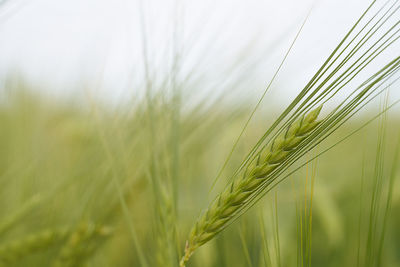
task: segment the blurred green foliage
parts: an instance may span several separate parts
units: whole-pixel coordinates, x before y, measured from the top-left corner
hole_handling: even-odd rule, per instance
[[[202,209],[206,208],[216,191],[228,181],[222,177],[214,191],[209,192],[214,178],[222,165],[243,125],[251,105],[234,108],[215,105],[183,111],[176,117],[175,102],[158,96],[151,100],[151,113],[144,101],[127,108],[110,108],[91,101],[66,103],[17,89],[10,90],[0,108],[0,266],[142,266],[146,261],[149,266],[178,266],[177,260],[181,255],[188,231]],[[394,162],[400,119],[389,114],[382,164],[382,188],[378,205],[376,233],[386,230],[381,264],[368,265],[368,234],[370,226],[370,210],[379,132],[379,122],[374,122],[288,178],[252,209],[210,243],[200,248],[187,266],[327,266],[364,266],[400,266],[400,197],[399,170],[395,172],[394,186],[388,184]],[[252,123],[235,151],[223,175],[228,178],[274,117],[264,114]],[[367,119],[360,115],[342,128],[316,150],[320,151],[358,127]],[[381,224],[388,190],[393,189],[391,211],[386,228]],[[38,245],[28,237],[42,234],[51,232]],[[64,229],[63,235],[51,235],[60,229]],[[17,255],[10,260],[11,251]],[[314,156],[313,151],[305,160]]]

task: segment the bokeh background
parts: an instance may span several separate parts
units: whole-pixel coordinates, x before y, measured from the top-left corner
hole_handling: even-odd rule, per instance
[[[223,187],[248,152],[280,113],[296,96],[370,3],[364,0],[314,1],[303,0],[265,1],[203,1],[187,0],[97,1],[3,0],[0,4],[0,214],[0,266],[158,266],[176,266],[190,228],[200,213]],[[386,114],[363,126],[386,106],[400,98],[399,84],[393,84],[387,93],[369,104],[315,150],[305,156],[299,165],[335,143],[333,148],[288,177],[248,212],[212,241],[197,251],[187,266],[400,266],[400,173],[398,168],[400,108],[396,105]],[[287,59],[240,141],[216,185],[212,190],[212,185],[256,103],[264,91],[305,20],[305,24]],[[378,70],[400,50],[400,44],[396,43],[372,63],[355,81],[361,81]],[[355,130],[355,134],[337,143]]]

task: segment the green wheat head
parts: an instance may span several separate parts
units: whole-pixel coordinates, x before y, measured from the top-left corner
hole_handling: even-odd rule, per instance
[[[99,247],[107,237],[109,237],[112,232],[112,228],[100,225],[96,225],[92,223],[83,223],[71,232],[66,241],[60,252],[58,257],[52,266],[57,267],[83,266],[90,257]]]
[[[44,251],[58,245],[61,245],[67,238],[71,230],[67,228],[61,229],[48,229],[38,233],[32,234],[28,236],[18,240],[14,240],[7,243],[0,247],[0,266],[6,266],[23,258],[37,252]]]
[[[173,266],[178,259],[174,252],[175,252],[174,241],[175,243],[175,224],[173,204],[170,198],[167,194],[165,190],[160,190],[160,207],[157,208],[157,214],[159,214],[157,225],[157,237],[156,235],[157,249],[156,258],[157,266],[164,267],[169,267]]]
[[[300,118],[291,124],[275,138],[267,148],[263,149],[256,159],[247,167],[243,175],[231,182],[229,186],[220,194],[196,223],[191,232],[185,248],[185,254],[181,261],[180,266],[184,266],[194,250],[214,237],[217,233],[221,231],[228,222],[232,220],[235,215],[258,191],[269,179],[274,170],[281,166],[285,161],[309,135],[320,123],[316,120],[322,107],[321,106],[306,115],[301,116]]]

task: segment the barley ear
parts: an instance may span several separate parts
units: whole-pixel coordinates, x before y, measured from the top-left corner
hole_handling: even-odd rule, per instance
[[[54,246],[60,245],[64,242],[68,235],[69,229],[66,228],[62,229],[48,229],[38,233],[31,234],[21,239],[11,241],[0,247],[0,263],[7,264],[7,266],[12,263],[17,261],[27,256],[40,251],[44,251]]]
[[[82,266],[87,260],[95,251],[100,245],[104,239],[110,236],[112,232],[111,228],[104,226],[96,225],[92,223],[81,223],[75,230],[71,232],[62,248],[58,257],[52,266],[57,267],[73,267]]]
[[[267,147],[262,150],[248,165],[245,169],[244,173],[240,175],[229,184],[222,193],[220,193],[214,201],[196,223],[192,229],[185,247],[185,253],[180,262],[180,267],[184,267],[186,263],[197,248],[215,237],[232,219],[236,218],[240,210],[245,207],[268,181],[275,178],[274,171],[284,164],[288,159],[299,147],[302,142],[307,139],[312,132],[319,124],[316,120],[321,110],[321,106],[306,114],[305,114],[292,123],[278,134]]]

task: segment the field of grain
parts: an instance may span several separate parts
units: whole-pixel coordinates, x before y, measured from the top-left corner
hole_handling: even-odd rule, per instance
[[[355,16],[355,23],[343,36],[304,84],[299,84],[298,94],[275,104],[280,91],[275,79],[301,32],[302,23],[281,57],[283,61],[265,81],[265,91],[254,98],[241,97],[250,79],[244,79],[244,86],[237,83],[250,72],[247,68],[242,76],[237,73],[233,81],[220,77],[221,81],[191,73],[182,79],[179,67],[185,59],[183,55],[175,55],[170,73],[152,77],[152,70],[145,68],[140,85],[134,85],[143,93],[116,104],[92,95],[84,82],[75,86],[85,97],[57,97],[36,88],[45,85],[33,82],[14,72],[3,79],[0,100],[0,267],[126,267],[130,266],[157,267],[306,267],[395,267],[400,265],[400,112],[398,104],[400,57],[396,45],[400,36],[399,1],[389,1],[381,3],[374,1]],[[212,88],[196,95],[191,88]],[[225,90],[213,91],[214,86],[220,86]],[[207,84],[207,79],[217,83]]]

